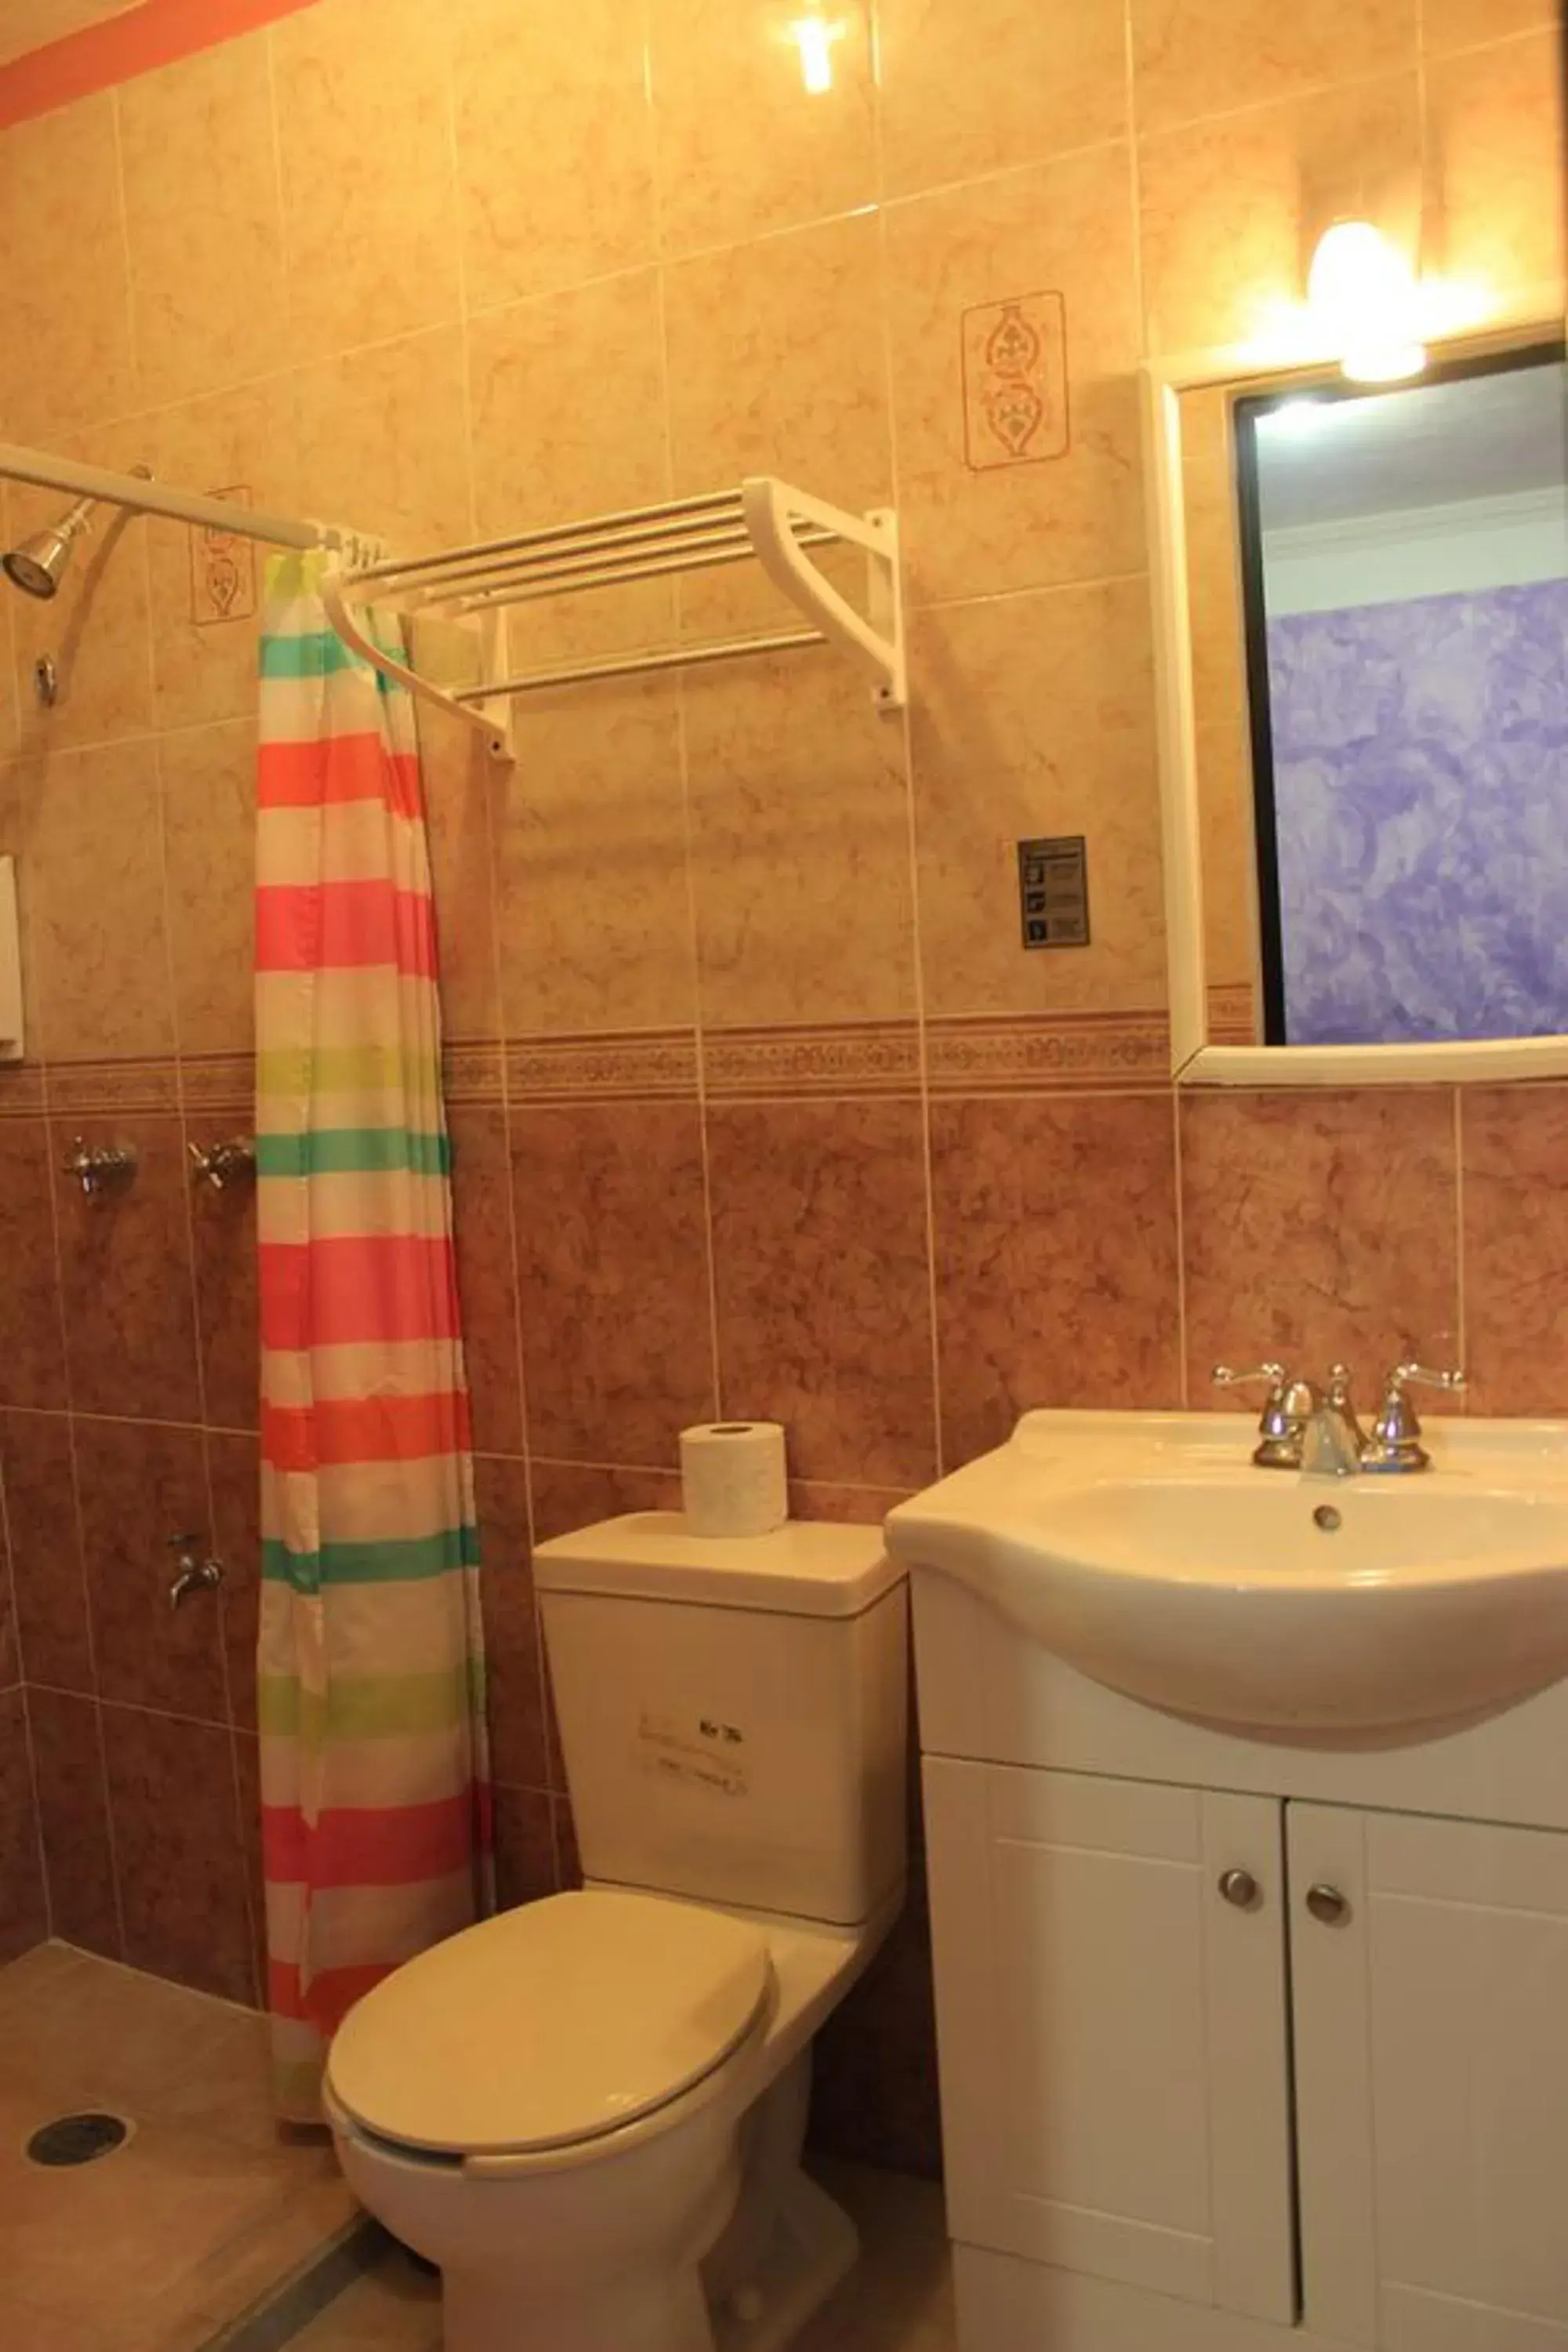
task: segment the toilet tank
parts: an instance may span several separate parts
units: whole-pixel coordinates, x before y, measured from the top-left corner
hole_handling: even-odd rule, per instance
[[[905,1864],[907,1615],[903,1573],[884,1554],[880,1528],[804,1521],[749,1538],[694,1537],[679,1514],[658,1512],[621,1517],[541,1544],[533,1563],[575,1825],[586,1878],[849,1927],[866,1921],[901,1883]]]

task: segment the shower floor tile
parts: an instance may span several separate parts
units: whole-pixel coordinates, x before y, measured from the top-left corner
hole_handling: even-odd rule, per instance
[[[191,2352],[346,2227],[357,2210],[324,2137],[280,2134],[269,2112],[265,2022],[252,2012],[52,1943],[0,1969],[0,2342],[37,2352]],[[53,2116],[90,2108],[122,2116],[133,2128],[123,2147],[79,2168],[39,2168],[24,2153],[30,2134]]]

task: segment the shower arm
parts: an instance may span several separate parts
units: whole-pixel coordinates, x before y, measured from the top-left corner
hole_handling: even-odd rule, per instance
[[[93,467],[17,445],[0,443],[0,478],[64,492],[78,499],[88,499],[283,548],[301,550],[324,549],[341,553],[348,563],[357,566],[383,560],[387,552],[381,539],[349,528],[310,519],[280,517],[203,493],[191,492],[132,474]]]

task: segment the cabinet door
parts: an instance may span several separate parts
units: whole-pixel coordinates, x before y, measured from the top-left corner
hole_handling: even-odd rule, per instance
[[[1295,2315],[1280,1810],[1275,1801],[930,1758],[924,1774],[950,2228],[957,2240],[1286,2323]],[[1225,1899],[1217,1882],[1227,1870],[1249,1871],[1259,1890],[1250,1907]]]
[[[1568,1835],[1293,1803],[1288,1809],[1304,2316],[1314,2331],[1390,2352],[1568,2352]],[[1308,1904],[1314,1888],[1342,1897],[1343,1914],[1326,1922]]]

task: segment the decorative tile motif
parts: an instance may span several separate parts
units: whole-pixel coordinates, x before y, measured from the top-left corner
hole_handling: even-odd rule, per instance
[[[89,1113],[174,1112],[179,1106],[179,1073],[173,1056],[129,1060],[52,1062],[47,1065],[46,1079],[50,1111],[57,1119]]]
[[[0,1118],[37,1117],[45,1108],[45,1086],[42,1064],[32,1062],[0,1066]]]
[[[676,1031],[539,1038],[511,1042],[505,1055],[507,1098],[511,1103],[547,1104],[604,1099],[641,1100],[693,1097],[697,1087],[697,1044],[693,1032]]]
[[[250,616],[257,611],[255,542],[241,535],[209,525],[190,530],[191,619],[197,628]],[[209,489],[208,496],[248,509],[254,504],[249,486],[241,484]]]
[[[703,1078],[708,1099],[837,1097],[918,1093],[921,1075],[919,1034],[913,1023],[868,1023],[821,1028],[750,1028],[705,1033],[702,1041]]]
[[[1168,1024],[1163,1010],[1125,1013],[1089,1013],[1005,1017],[978,1016],[948,1018],[928,1024],[928,1085],[932,1095],[1012,1094],[1120,1090],[1164,1081],[1169,1076]]]
[[[1064,297],[1058,291],[1031,293],[973,307],[963,313],[961,322],[966,463],[973,472],[1059,457],[1070,448]]]

